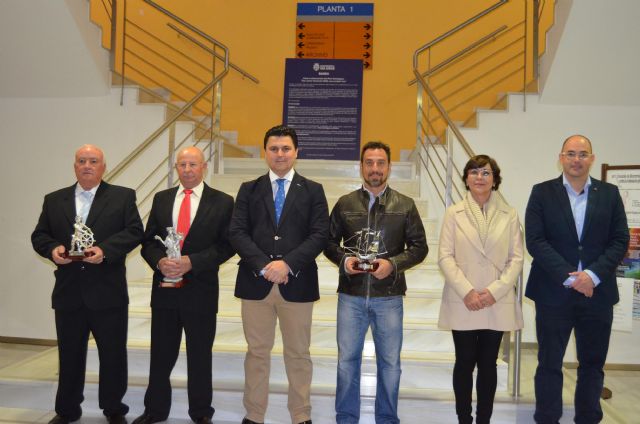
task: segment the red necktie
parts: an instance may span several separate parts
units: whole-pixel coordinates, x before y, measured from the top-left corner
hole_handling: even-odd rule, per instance
[[[184,197],[181,204],[178,217],[177,232],[181,233],[183,236],[180,242],[180,247],[182,248],[185,239],[188,233],[190,227],[191,213],[191,203],[190,196],[193,190],[189,189],[184,189]]]

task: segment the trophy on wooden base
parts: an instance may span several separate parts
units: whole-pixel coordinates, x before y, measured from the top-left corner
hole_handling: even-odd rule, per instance
[[[94,256],[95,252],[86,252],[86,249],[92,247],[95,241],[95,239],[92,230],[82,222],[82,216],[75,216],[74,232],[71,236],[71,247],[69,251],[65,251],[62,256],[73,261],[81,261],[86,257]]]
[[[344,241],[343,247],[346,252],[356,257],[357,262],[354,268],[367,272],[375,272],[380,264],[374,262],[379,256],[387,253],[382,237],[382,230],[374,230],[370,228],[365,228],[357,232],[350,238]]]
[[[183,238],[182,234],[176,231],[176,229],[172,227],[166,227],[167,235],[164,240],[156,234],[155,239],[159,240],[167,249],[166,252],[168,259],[181,259],[180,242]],[[184,284],[183,278],[174,278],[164,277],[162,281],[159,284],[160,287],[171,288],[181,288]]]

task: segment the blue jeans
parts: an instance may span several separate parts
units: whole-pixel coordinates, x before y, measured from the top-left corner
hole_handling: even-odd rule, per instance
[[[403,337],[402,327],[403,317],[403,296],[378,297],[368,298],[339,293],[338,299],[337,322],[338,366],[335,408],[337,424],[345,424],[358,423],[360,415],[360,386],[362,354],[366,332],[371,325],[376,354],[377,378],[375,409],[375,419],[377,424],[388,423],[400,423],[397,412],[399,383],[401,374],[400,355]]]

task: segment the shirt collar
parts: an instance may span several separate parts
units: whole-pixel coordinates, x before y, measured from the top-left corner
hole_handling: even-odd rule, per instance
[[[196,197],[201,198],[204,187],[204,183],[202,180],[198,185],[192,188],[192,195],[195,195]],[[181,183],[178,190],[178,194],[182,194],[185,188]]]
[[[575,192],[575,191],[567,179],[564,173],[564,171],[562,175],[563,183],[564,187],[568,190],[570,190],[577,195],[582,194]],[[587,180],[584,187],[582,191],[587,194],[592,183],[590,176],[588,176]]]
[[[76,195],[78,195],[83,192],[88,191],[86,192],[91,192],[94,197],[100,184],[100,183],[94,187],[89,190],[85,190],[79,183],[76,183],[75,194]]]
[[[385,184],[385,186],[383,190],[376,196],[369,190],[363,185],[362,186],[362,190],[368,193],[370,198],[376,197],[380,197],[385,193],[387,188],[388,188],[388,184]]]
[[[278,179],[283,178],[287,180],[290,184],[292,180],[295,173],[295,170],[292,168],[289,172],[282,177],[280,177],[276,174],[270,169],[269,171],[269,175],[270,181],[272,184]]]

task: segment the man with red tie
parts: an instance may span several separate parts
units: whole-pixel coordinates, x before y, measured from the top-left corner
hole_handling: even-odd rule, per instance
[[[147,424],[164,421],[168,418],[171,405],[171,392],[170,375],[178,357],[183,329],[186,336],[189,412],[191,419],[197,423],[210,423],[215,410],[212,406],[212,349],[216,328],[216,318],[218,303],[218,267],[234,254],[227,238],[227,232],[233,209],[233,197],[207,186],[202,180],[207,167],[202,151],[196,147],[187,147],[179,152],[175,166],[180,180],[180,186],[156,193],[143,240],[142,255],[154,272],[151,302],[152,314],[150,375],[144,401],[145,407],[144,414],[134,420],[133,424]],[[179,258],[167,258],[166,246],[156,236],[166,241],[168,230],[173,228],[181,234]],[[175,284],[166,284],[168,280],[179,281]]]

